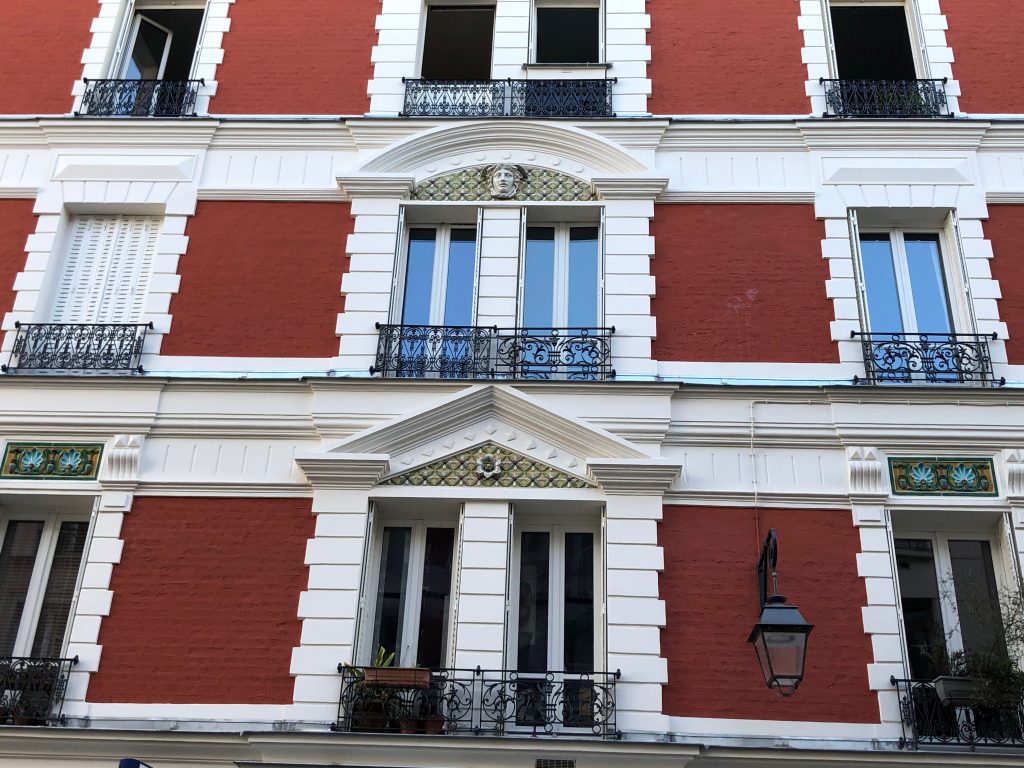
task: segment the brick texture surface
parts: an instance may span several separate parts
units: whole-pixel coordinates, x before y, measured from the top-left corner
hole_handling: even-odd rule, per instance
[[[180,259],[181,291],[171,300],[172,327],[162,346],[162,354],[252,357],[332,357],[338,355],[337,316],[345,305],[339,289],[346,262],[344,248],[353,224],[348,203],[202,201],[187,228],[190,239],[187,253]]]
[[[861,609],[867,603],[865,586],[855,571],[860,539],[847,510],[762,510],[704,507],[666,506],[658,537],[665,552],[665,566],[659,589],[667,604],[667,626],[662,632],[662,651],[668,660],[669,682],[664,692],[665,712],[673,716],[795,721],[879,723],[878,697],[868,689],[867,665],[872,661],[872,645],[862,626]],[[758,616],[755,567],[763,537],[772,526],[778,531],[780,589],[814,627],[809,640],[805,680],[795,697],[784,699],[768,688],[747,637]]]
[[[34,200],[7,199],[0,201],[0,318],[13,309],[15,297],[14,284],[17,274],[25,269],[27,256],[25,249],[27,237],[35,231],[36,220],[33,214]]]
[[[824,225],[815,219],[812,205],[689,205],[657,204],[651,231],[656,239],[656,256],[651,265],[657,281],[652,310],[657,318],[658,335],[653,348],[655,358],[662,361],[808,362],[821,363],[838,362],[838,347],[831,339],[832,303],[825,292],[829,271],[821,253]]]
[[[1020,80],[1024,65],[1024,3],[1001,0],[941,0],[940,8],[946,16],[948,25],[947,40],[954,53],[953,73],[961,85],[962,96],[960,102],[962,111],[978,113],[1024,113],[1024,92]]]
[[[335,115],[364,114],[369,107],[368,82],[372,75],[371,50],[376,41],[375,19],[380,10],[380,0],[245,0],[231,7],[231,29],[224,37],[224,60],[217,73],[218,91],[211,103],[211,114],[324,114]]]
[[[308,582],[304,556],[306,542],[313,534],[314,520],[309,499],[137,498],[123,525],[124,551],[112,577],[113,600],[110,615],[103,621],[99,641],[103,648],[99,672],[93,675],[87,694],[90,702],[284,704],[293,701],[293,681],[289,673],[291,650],[299,644],[301,625],[297,618],[299,595]]]
[[[96,0],[1,0],[0,5],[0,114],[64,114],[71,111],[73,104],[72,90],[74,82],[82,75],[82,56],[91,39],[90,26],[100,8]]]
[[[992,244],[994,257],[991,262],[993,277],[999,281],[1002,298],[999,302],[1000,317],[1008,326],[1007,356],[1010,364],[1024,365],[1024,205],[989,205],[989,219],[985,224],[985,234]]]
[[[810,102],[804,91],[808,73],[800,55],[804,37],[798,28],[799,3],[789,0],[717,0],[686,4],[677,0],[648,0],[651,26],[648,36],[652,59],[648,72],[653,84],[649,110],[655,114],[809,114]]]

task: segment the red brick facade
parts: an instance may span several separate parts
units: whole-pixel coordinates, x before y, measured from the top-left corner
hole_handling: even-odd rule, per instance
[[[656,204],[652,232],[656,239],[652,270],[656,278],[656,296],[652,301],[652,312],[657,318],[657,338],[652,352],[661,361],[704,361],[838,363],[837,345],[831,340],[830,323],[835,316],[825,288],[829,273],[820,248],[825,229],[810,205]]]
[[[337,317],[344,307],[340,286],[345,264],[345,243],[353,224],[348,203],[237,202],[202,201],[188,227],[189,249],[179,262],[180,291],[171,302],[172,328],[162,347],[162,354],[249,357],[332,357],[338,354]]]
[[[662,654],[668,659],[669,681],[664,693],[664,711],[674,716],[824,722],[879,723],[878,697],[868,689],[867,665],[872,661],[872,645],[862,623],[861,608],[867,604],[865,585],[857,575],[858,533],[847,510],[761,510],[718,507],[667,506],[658,534],[665,553],[665,568],[660,581],[660,593],[667,603],[667,627],[662,632]],[[767,688],[752,647],[745,641],[758,616],[755,567],[763,537],[772,526],[778,530],[780,589],[814,627],[809,642],[805,680],[795,697],[784,699]]]
[[[15,299],[14,282],[19,272],[23,271],[26,265],[26,254],[25,247],[28,236],[34,232],[36,227],[36,220],[33,214],[34,200],[8,199],[0,199],[0,318],[13,309]]]
[[[1007,352],[1009,364],[1024,365],[1024,256],[1024,205],[989,205],[989,219],[984,225],[986,237],[991,241],[994,255],[991,265],[993,277],[999,281],[1002,299],[998,302],[1000,317],[1008,326]]]
[[[103,649],[99,672],[91,677],[87,698],[93,702],[281,704],[293,702],[293,681],[289,673],[291,651],[299,642],[301,625],[297,618],[299,594],[308,584],[303,552],[314,526],[310,499],[137,498],[122,527],[124,546],[121,562],[114,569],[111,585],[114,595],[110,614],[102,624],[99,641]]]
[[[1020,76],[1024,68],[1024,50],[1021,45],[1024,34],[1024,3],[1001,0],[942,0],[941,8],[948,21],[947,40],[954,53],[953,73],[961,87],[960,107],[962,111],[970,113],[1024,113],[1024,90],[1020,86]]]

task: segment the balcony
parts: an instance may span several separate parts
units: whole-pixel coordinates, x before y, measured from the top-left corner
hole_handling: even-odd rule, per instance
[[[77,116],[106,117],[173,117],[194,116],[199,87],[205,84],[204,80],[177,80],[85,79],[86,89]]]
[[[1006,379],[995,379],[988,342],[998,338],[996,334],[924,334],[884,333],[880,334],[853,332],[850,337],[861,339],[866,371],[865,379],[855,378],[855,383],[878,384],[911,384],[915,383],[1003,385]]]
[[[1024,702],[1012,702],[1003,707],[981,706],[965,700],[943,700],[934,682],[893,678],[889,681],[899,692],[903,732],[900,742],[901,748],[918,749],[922,747],[966,747],[973,750],[979,747],[1024,747]]]
[[[521,80],[493,80],[471,81],[405,79],[405,97],[402,116],[413,117],[448,117],[463,118],[486,117],[541,118],[589,118],[612,117],[612,84],[617,81],[612,79]]]
[[[38,658],[0,657],[0,724],[27,725],[46,725],[63,721],[62,710],[67,683],[71,668],[78,663],[78,656],[70,659],[62,658]]]
[[[574,674],[557,672],[523,673],[505,670],[480,670],[356,667],[339,664],[338,671],[343,676],[337,721],[331,730],[346,732],[403,733],[497,736],[521,735],[526,736],[558,735],[612,739],[621,738],[616,726],[615,684],[621,673]]]
[[[574,328],[570,329],[455,326],[378,325],[379,335],[376,359],[369,372],[387,378],[603,381],[614,378],[615,373],[611,366],[611,339],[615,328]]]
[[[820,79],[825,88],[826,112],[825,117],[912,118],[927,118],[950,116],[945,89],[946,79],[888,80],[834,80]]]
[[[144,324],[27,324],[15,322],[16,336],[8,364],[2,366],[3,373],[142,372],[140,361],[147,331],[153,327],[152,323]]]

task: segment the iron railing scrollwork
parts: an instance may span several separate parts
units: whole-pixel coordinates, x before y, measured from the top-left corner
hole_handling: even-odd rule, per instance
[[[825,88],[826,117],[931,117],[950,116],[945,88],[946,79],[886,80],[842,79],[823,79],[819,80]]]
[[[478,81],[405,79],[405,99],[401,116],[414,117],[461,117],[570,118],[590,118],[613,117],[612,86],[616,78],[605,79],[483,80]]]
[[[86,90],[82,97],[81,108],[75,115],[101,117],[172,117],[195,116],[199,87],[205,84],[205,80],[146,80],[124,79],[85,79]]]
[[[15,322],[16,336],[9,362],[1,368],[6,373],[37,372],[72,372],[95,371],[101,372],[142,371],[140,363],[147,331],[153,327],[152,323],[142,324],[30,324]]]
[[[879,384],[900,383],[971,384],[1002,385],[1005,379],[995,379],[989,345],[989,340],[997,340],[997,335],[950,333],[918,334],[896,333],[872,333],[852,332],[851,337],[861,339],[866,371],[865,379],[855,378],[856,383]]]
[[[72,667],[78,663],[78,657],[70,658],[28,658],[7,656],[0,658],[0,724],[29,725],[43,725],[63,722],[62,710],[69,675]]]
[[[431,378],[596,381],[614,378],[615,373],[611,366],[611,339],[615,328],[509,328],[462,326],[378,325],[379,335],[376,359],[369,372],[387,378]]]
[[[1024,747],[1024,702],[1007,702],[1005,706],[970,704],[943,700],[933,681],[900,679],[893,677],[889,681],[898,690],[903,734],[900,743],[901,748],[918,749],[923,746],[957,746],[975,748],[984,746],[995,747]]]
[[[344,732],[411,733],[462,735],[533,735],[560,734],[616,739],[622,737],[616,726],[615,685],[621,674],[604,672],[581,674],[554,672],[529,673],[504,670],[439,669],[418,681],[400,679],[404,670],[391,669],[399,675],[399,682],[369,682],[365,669],[339,664],[342,682],[337,721],[331,729]]]

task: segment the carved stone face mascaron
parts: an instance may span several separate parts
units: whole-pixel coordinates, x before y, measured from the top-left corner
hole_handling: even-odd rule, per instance
[[[514,167],[506,164],[502,164],[494,167],[490,170],[489,190],[493,199],[508,200],[516,197],[521,176]]]

